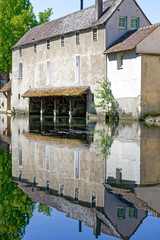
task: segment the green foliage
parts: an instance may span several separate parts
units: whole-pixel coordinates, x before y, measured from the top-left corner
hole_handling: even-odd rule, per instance
[[[103,157],[104,160],[107,160],[108,156],[110,152],[111,147],[114,141],[114,137],[116,133],[117,125],[119,123],[115,122],[111,122],[106,125],[106,126],[103,130],[99,130],[95,132],[98,134],[98,138],[97,142],[99,147],[100,147],[100,152]]]
[[[32,202],[32,200],[17,187],[17,184],[11,181],[12,171],[11,153],[10,152],[3,149],[0,149],[0,239],[3,240],[11,240],[16,239],[14,240],[19,240],[23,238],[25,233],[25,229],[29,222],[35,208],[35,203]]]
[[[29,0],[0,0],[0,50],[1,48],[0,55],[0,72],[4,73],[8,73],[11,72],[12,66],[12,51],[11,49],[27,31],[31,28],[40,24],[44,22],[48,22],[51,14],[52,14],[52,9],[48,9],[42,13],[42,11],[39,15],[39,21],[37,21],[36,17],[33,11],[33,7],[30,2]]]
[[[99,85],[99,89],[96,89],[96,90],[98,94],[97,96],[96,94],[96,98],[100,99],[99,103],[97,104],[92,104],[93,107],[101,108],[102,110],[103,111],[108,113],[106,114],[112,116],[114,115],[115,105],[115,100],[112,93],[110,86],[110,83],[108,79],[106,78],[108,77],[104,77],[102,82],[97,81],[97,82]]]
[[[41,203],[38,205],[38,211],[39,213],[43,213],[43,215],[47,216],[51,216],[52,209],[48,206]]]
[[[33,215],[33,213],[36,207],[36,203],[31,200],[28,195],[24,193],[21,189],[18,188],[16,183],[11,180],[12,174],[12,166],[11,153],[6,149],[0,148],[0,240],[20,240],[24,237],[25,233],[25,229]],[[38,212],[42,213],[47,216],[51,216],[51,208],[46,205],[40,203],[37,207],[38,208]]]
[[[38,14],[39,20],[39,24],[41,24],[49,21],[50,20],[50,16],[53,14],[52,9],[53,8],[46,8],[48,9],[43,11],[45,12],[39,12],[39,16]]]

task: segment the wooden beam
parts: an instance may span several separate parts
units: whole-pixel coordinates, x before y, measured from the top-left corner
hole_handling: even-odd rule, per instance
[[[3,92],[4,96],[8,99],[8,98],[5,92]]]
[[[86,101],[81,94],[80,96],[83,100],[86,104]]]

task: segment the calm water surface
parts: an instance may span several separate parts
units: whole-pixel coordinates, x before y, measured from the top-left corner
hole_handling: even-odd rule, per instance
[[[66,240],[89,240],[97,238],[102,240],[107,239],[159,239],[160,231],[160,127],[148,127],[142,124],[133,122],[113,124],[107,124],[103,122],[87,122],[83,119],[58,119],[55,123],[52,117],[47,117],[42,120],[37,116],[26,118],[10,118],[5,115],[0,115],[0,240],[17,239],[32,240]]]

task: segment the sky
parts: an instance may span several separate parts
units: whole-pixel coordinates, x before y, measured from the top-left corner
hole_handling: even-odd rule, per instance
[[[68,14],[79,10],[80,8],[80,0],[30,0],[30,1],[32,4],[33,5],[35,14],[38,15],[38,12],[43,11],[48,8],[53,8],[53,14],[51,18],[51,20],[64,16]],[[137,0],[137,2],[140,6],[146,15],[153,24],[156,23],[160,22],[160,0]],[[87,7],[92,5],[95,4],[95,0],[84,0],[84,7]]]

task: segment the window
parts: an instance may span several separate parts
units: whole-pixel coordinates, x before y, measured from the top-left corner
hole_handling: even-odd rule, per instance
[[[75,83],[80,83],[80,55],[77,55],[76,58],[76,76]]]
[[[125,208],[117,208],[117,216],[118,220],[125,219]]]
[[[131,29],[138,29],[139,27],[139,18],[131,18]]]
[[[61,36],[61,47],[64,47],[64,36]]]
[[[47,49],[50,49],[50,39],[48,39],[47,42]]]
[[[22,166],[22,149],[18,149],[18,156],[19,166]]]
[[[96,195],[92,193],[91,198],[92,207],[96,207]]]
[[[119,17],[119,28],[124,29],[128,28],[127,27],[127,17]]]
[[[79,199],[79,188],[76,188],[75,191],[75,200],[78,201]]]
[[[20,99],[20,94],[18,94],[18,99]]]
[[[93,40],[94,42],[97,41],[98,36],[97,32],[97,28],[93,29]]]
[[[121,53],[117,54],[117,69],[123,69],[123,55],[124,54]]]
[[[23,77],[23,63],[21,62],[19,62],[19,79],[22,79]]]
[[[79,171],[80,171],[79,166],[79,152],[76,151],[75,154],[75,179],[79,179],[80,176]]]
[[[129,218],[137,218],[137,209],[135,208],[129,208]]]
[[[64,185],[60,185],[60,195],[63,196],[64,194]]]
[[[76,45],[79,45],[80,43],[80,34],[78,33],[76,33]]]
[[[46,64],[46,84],[47,86],[50,85],[50,61],[47,61]]]
[[[37,44],[35,42],[34,47],[34,53],[37,53]]]
[[[50,146],[48,145],[46,145],[46,170],[49,171],[50,169]]]
[[[22,48],[20,46],[19,51],[19,56],[22,57]]]

